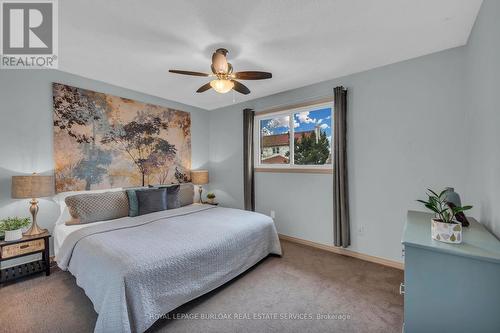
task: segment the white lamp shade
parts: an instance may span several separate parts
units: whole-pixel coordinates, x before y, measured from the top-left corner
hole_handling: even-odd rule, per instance
[[[234,86],[234,82],[231,81],[231,80],[215,79],[217,80],[212,80],[210,83],[211,86],[216,92],[221,93],[226,93],[230,91]]]

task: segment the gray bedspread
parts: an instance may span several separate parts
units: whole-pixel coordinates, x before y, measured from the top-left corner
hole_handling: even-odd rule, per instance
[[[132,218],[128,217],[81,229],[70,234],[64,241],[55,259],[62,270],[68,270],[76,277],[76,281],[91,300],[98,315],[94,332],[145,332],[158,318],[181,305],[214,289],[237,276],[271,253],[281,255],[279,239],[272,219],[262,214],[240,210],[203,205],[193,205]]]

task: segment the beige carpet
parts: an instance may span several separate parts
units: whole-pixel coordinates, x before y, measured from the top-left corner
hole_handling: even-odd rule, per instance
[[[403,298],[398,293],[399,283],[404,279],[402,271],[323,251],[282,241],[284,257],[269,257],[238,278],[212,292],[177,309],[165,319],[161,319],[147,332],[401,332],[403,312]],[[69,273],[56,270],[49,277],[37,276],[0,287],[0,332],[92,332],[96,316],[91,303]],[[211,317],[217,317],[210,319],[195,319]],[[322,313],[325,317],[317,319]]]

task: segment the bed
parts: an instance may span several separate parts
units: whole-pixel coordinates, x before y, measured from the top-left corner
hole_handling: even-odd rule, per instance
[[[222,285],[245,271],[270,254],[281,255],[280,243],[272,219],[259,213],[207,205],[192,204],[184,207],[133,217],[129,217],[77,226],[68,226],[58,222],[54,231],[54,242],[58,267],[74,275],[77,283],[91,300],[98,315],[94,332],[144,332],[160,317],[181,305]]]

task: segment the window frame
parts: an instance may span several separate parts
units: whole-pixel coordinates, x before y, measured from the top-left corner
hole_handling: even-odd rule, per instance
[[[333,163],[320,165],[312,165],[294,164],[294,140],[295,130],[294,126],[295,114],[308,111],[309,112],[324,108],[331,108],[330,123],[333,132],[334,118],[334,105],[333,101],[330,101],[307,104],[309,105],[295,107],[291,106],[278,111],[268,112],[256,113],[254,120],[254,159],[255,163],[254,168],[256,172],[294,172],[317,173],[329,173],[333,172]],[[289,116],[289,133],[290,137],[289,142],[289,147],[290,155],[288,164],[261,164],[261,130],[260,126],[262,120],[268,120],[281,116]],[[333,160],[333,136],[330,145],[330,150]]]

